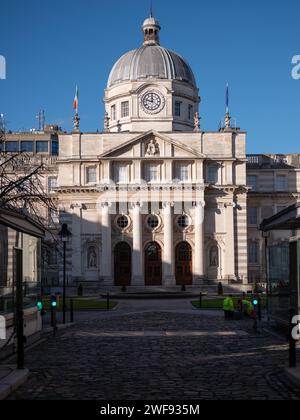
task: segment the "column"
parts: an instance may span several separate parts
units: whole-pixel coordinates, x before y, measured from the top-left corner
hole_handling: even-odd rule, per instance
[[[72,279],[77,282],[80,282],[82,279],[82,269],[81,264],[82,260],[81,255],[82,255],[81,242],[81,236],[82,208],[82,204],[76,204],[73,206],[72,223],[72,238],[71,236],[72,244]],[[68,255],[69,244],[67,244],[67,253]]]
[[[102,235],[101,254],[101,277],[104,282],[104,285],[109,286],[113,285],[112,272],[112,263],[111,258],[112,254],[111,233],[111,217],[109,209],[109,204],[105,203],[102,207],[102,218],[101,231]]]
[[[165,203],[164,206],[164,257],[163,262],[164,286],[168,287],[176,285],[174,274],[174,252],[173,229],[173,203]]]
[[[204,210],[205,204],[201,202],[198,202],[195,208],[195,239],[194,262],[194,269],[193,267],[194,275],[194,285],[201,285],[202,281],[204,277]]]
[[[227,279],[236,279],[235,272],[235,250],[234,219],[234,206],[233,202],[231,202],[226,204],[225,214],[226,228],[226,242],[225,265],[225,270],[224,274]]]
[[[133,272],[132,285],[135,286],[144,286],[143,267],[143,256],[142,233],[142,225],[141,208],[140,203],[134,203],[133,208],[133,243],[132,266],[132,274]]]

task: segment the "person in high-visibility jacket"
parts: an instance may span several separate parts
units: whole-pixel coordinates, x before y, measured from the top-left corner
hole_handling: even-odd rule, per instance
[[[225,298],[223,303],[223,307],[225,318],[226,319],[233,319],[234,313],[235,307],[234,309],[234,304],[232,295],[229,295],[229,296]]]
[[[244,299],[243,301],[242,299],[242,306],[244,315],[246,315],[250,317],[253,321],[253,327],[256,331],[257,327],[257,315],[255,309],[253,305],[250,301]]]

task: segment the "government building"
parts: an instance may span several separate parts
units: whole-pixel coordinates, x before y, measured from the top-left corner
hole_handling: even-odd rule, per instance
[[[169,288],[179,286],[202,287],[220,282],[242,288],[253,282],[264,283],[266,278],[265,263],[265,240],[258,228],[262,220],[299,200],[299,155],[268,155],[246,156],[246,133],[233,125],[228,108],[221,128],[213,132],[202,131],[200,107],[201,99],[192,69],[180,55],[160,45],[160,23],[151,16],[142,24],[143,42],[141,47],[122,56],[112,68],[104,95],[105,111],[103,133],[81,133],[80,128],[80,116],[75,113],[73,133],[65,133],[52,126],[44,133],[7,134],[4,146],[8,152],[25,149],[36,159],[48,159],[51,169],[45,178],[45,186],[57,203],[57,210],[48,215],[53,231],[65,222],[72,235],[67,246],[67,286],[97,290],[116,287],[154,287]],[[60,287],[62,279],[62,266],[58,250],[49,236],[44,254],[44,286]],[[276,243],[287,241],[288,233],[267,239]]]

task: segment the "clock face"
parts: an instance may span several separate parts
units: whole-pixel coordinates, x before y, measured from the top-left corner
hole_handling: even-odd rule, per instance
[[[160,108],[162,104],[162,100],[160,96],[156,93],[152,92],[147,92],[143,97],[142,102],[145,109],[151,112],[155,112],[156,111]]]

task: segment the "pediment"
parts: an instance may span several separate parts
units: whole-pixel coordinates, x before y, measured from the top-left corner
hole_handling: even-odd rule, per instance
[[[153,130],[142,134],[107,151],[98,157],[100,158],[124,158],[128,159],[133,158],[149,159],[158,158],[184,158],[188,159],[205,158],[205,156],[194,148],[176,140],[172,139],[168,136],[157,132]]]

